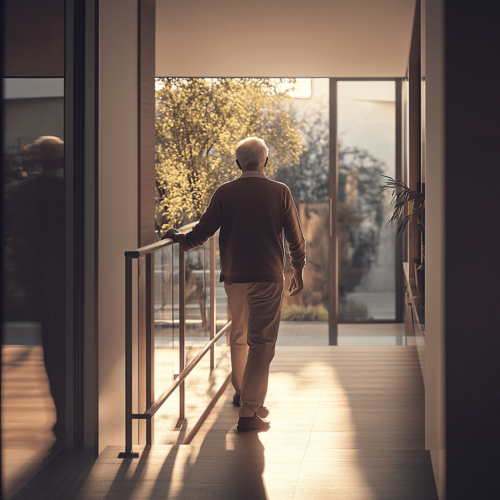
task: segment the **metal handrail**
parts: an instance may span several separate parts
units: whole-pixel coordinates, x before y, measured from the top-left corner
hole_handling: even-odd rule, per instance
[[[125,251],[125,257],[138,258],[145,255],[154,253],[164,248],[174,245],[176,242],[170,238],[166,238],[168,239],[161,240],[149,245],[145,246],[133,251]],[[186,232],[192,229],[199,222],[197,221],[193,222],[184,226],[179,229],[182,232]]]
[[[144,414],[134,414],[134,418],[144,418],[146,419],[152,417],[157,412],[172,393],[176,390],[212,347],[220,338],[220,337],[226,333],[232,322],[228,322],[218,333],[213,339],[209,341],[195,358],[190,362],[173,383],[150,407]]]
[[[140,454],[132,452],[132,420],[146,420],[146,445],[152,445],[154,440],[154,415],[174,392],[179,388],[179,421],[185,420],[185,380],[206,354],[210,351],[210,370],[215,368],[215,344],[229,329],[231,322],[227,323],[216,335],[215,294],[215,236],[210,241],[210,340],[189,364],[185,367],[185,348],[186,328],[185,305],[185,252],[179,246],[179,276],[184,278],[179,280],[179,363],[180,373],[170,387],[162,393],[158,399],[154,400],[154,298],[153,289],[154,269],[152,255],[161,249],[173,246],[176,242],[171,239],[166,239],[132,251],[125,251],[125,304],[126,308],[125,343],[125,452],[119,454],[119,458],[137,458]],[[139,319],[145,322],[145,363],[146,378],[145,411],[141,413],[133,413],[133,358],[132,354],[133,330],[133,288],[132,263],[133,259],[139,259],[139,269],[143,268],[146,279],[139,278],[139,294],[143,296],[144,315],[139,310]],[[180,232],[187,232],[196,225],[197,221],[180,228]],[[228,378],[222,386],[227,386]]]

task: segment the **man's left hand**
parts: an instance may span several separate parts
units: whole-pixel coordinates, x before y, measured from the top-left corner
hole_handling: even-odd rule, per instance
[[[289,294],[291,297],[296,295],[300,293],[302,290],[304,285],[303,284],[303,277],[302,275],[303,271],[301,268],[300,270],[294,269],[293,272],[288,288]]]

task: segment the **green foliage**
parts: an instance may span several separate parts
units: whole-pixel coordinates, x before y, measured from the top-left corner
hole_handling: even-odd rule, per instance
[[[390,224],[398,219],[402,220],[397,230],[397,234],[404,231],[410,221],[412,221],[414,216],[417,216],[417,224],[409,236],[418,231],[424,233],[425,229],[424,222],[425,200],[425,194],[411,190],[404,182],[396,180],[388,176],[382,175],[387,179],[385,184],[382,186],[382,190],[392,190],[392,197],[391,204],[395,202],[393,214],[388,224]],[[406,215],[405,213],[406,206]]]
[[[291,80],[275,79],[214,78],[210,79],[192,78],[161,78],[164,86],[156,92],[156,167],[157,213],[161,221],[162,229],[198,218],[206,208],[215,189],[221,184],[237,177],[240,173],[234,161],[234,152],[239,141],[246,137],[257,136],[265,140],[270,150],[266,174],[273,175],[279,167],[286,167],[298,162],[302,148],[296,123],[281,105],[290,97],[280,84]]]
[[[380,235],[384,220],[384,208],[381,198],[379,179],[385,168],[384,163],[365,149],[353,146],[348,146],[339,140],[338,147],[338,205],[339,265],[339,289],[341,296],[354,290],[369,272],[373,264],[377,261],[380,244]],[[300,163],[287,169],[279,168],[276,179],[289,185],[296,203],[329,203],[329,126],[328,115],[319,108],[302,115],[300,122],[300,129],[304,137],[305,149],[300,157]],[[328,262],[317,262],[318,267],[325,269]],[[323,303],[327,303],[326,292]],[[314,263],[308,258],[309,265]]]
[[[385,167],[384,163],[365,149],[356,147],[347,147],[339,142],[339,168],[338,211],[339,245],[339,289],[341,293],[353,291],[362,281],[377,260],[380,246],[380,237],[383,224],[384,208],[382,203],[379,185],[379,179]]]
[[[329,169],[330,165],[329,152],[329,125],[327,116],[323,111],[323,106],[303,115],[298,125],[303,136],[305,148],[300,156],[300,162],[288,168],[279,168],[276,179],[288,185],[296,203],[328,203],[329,191]]]
[[[315,305],[306,305],[308,306],[294,304],[282,310],[281,319],[289,321],[328,321],[328,312],[323,304]]]

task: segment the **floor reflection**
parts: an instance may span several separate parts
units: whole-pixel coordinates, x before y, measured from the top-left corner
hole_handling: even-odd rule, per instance
[[[345,346],[395,346],[406,345],[405,327],[404,323],[356,323],[352,324],[338,324],[338,345]],[[277,345],[282,346],[325,346],[329,345],[328,331],[328,322],[324,321],[281,321]]]
[[[4,490],[6,498],[10,498],[15,492],[29,477],[35,474],[53,448],[56,441],[52,429],[56,420],[56,414],[44,363],[42,345],[2,345],[2,453]]]

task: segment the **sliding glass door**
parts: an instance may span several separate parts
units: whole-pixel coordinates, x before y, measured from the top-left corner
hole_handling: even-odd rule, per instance
[[[383,175],[399,179],[400,163],[397,146],[400,135],[400,95],[398,91],[399,80],[332,80],[330,86],[330,106],[331,134],[337,138],[331,144],[330,159],[330,196],[332,208],[330,247],[330,265],[335,268],[331,274],[330,290],[332,295],[330,302],[330,344],[337,344],[338,323],[368,323],[401,321],[400,303],[398,299],[401,261],[396,236],[396,225],[387,225],[391,215],[390,199],[392,194],[381,189],[386,180]]]

